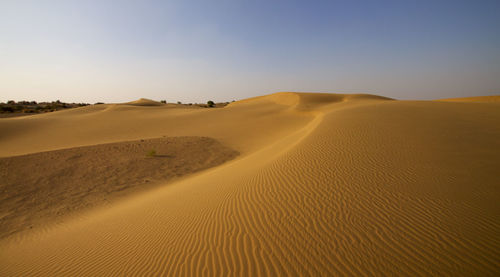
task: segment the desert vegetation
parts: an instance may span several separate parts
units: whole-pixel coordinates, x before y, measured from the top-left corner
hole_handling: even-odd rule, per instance
[[[156,155],[156,150],[154,149],[149,150],[146,155],[146,156],[151,157],[155,157]]]
[[[191,106],[205,108],[222,108],[228,105],[231,102],[215,102],[211,100],[210,100],[205,103],[183,103],[180,101],[174,102],[170,102],[180,106]],[[160,103],[167,104],[167,101],[165,100],[161,100]],[[230,101],[233,102],[235,102],[235,100]]]
[[[65,103],[60,101],[60,100],[49,102],[24,101],[18,101],[10,100],[5,103],[0,103],[0,117],[6,117],[19,116],[33,114],[50,112],[67,109],[81,107],[90,105],[86,103]]]

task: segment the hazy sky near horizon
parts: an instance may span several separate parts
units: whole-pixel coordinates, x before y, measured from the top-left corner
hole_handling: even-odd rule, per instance
[[[402,99],[423,99],[500,94],[500,0],[459,0],[329,1],[231,0],[114,1],[100,0],[74,1],[70,0],[50,1],[0,0],[0,101],[15,100],[59,100],[67,102],[125,102],[143,97],[159,100],[191,102],[228,101],[280,91],[297,91],[377,94]]]

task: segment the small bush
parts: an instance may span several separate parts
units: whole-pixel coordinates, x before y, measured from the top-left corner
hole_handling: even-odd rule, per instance
[[[156,152],[155,149],[150,149],[152,150],[148,151],[146,155],[149,157],[154,157],[156,156]]]
[[[165,101],[167,100],[161,100],[160,102],[164,104],[168,103]]]
[[[214,107],[215,105],[215,103],[214,102],[210,100],[210,101],[207,102],[208,107]]]

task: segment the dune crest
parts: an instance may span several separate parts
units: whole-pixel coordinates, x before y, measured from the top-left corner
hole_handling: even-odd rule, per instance
[[[440,101],[459,102],[477,102],[492,103],[496,103],[500,102],[500,95],[492,95],[490,96],[485,96],[471,97],[455,98],[441,99],[437,101]]]
[[[438,275],[463,276],[492,276],[500,273],[500,186],[497,173],[500,157],[500,105],[493,103],[448,103],[437,101],[396,101],[372,95],[279,93],[235,102],[222,109],[183,110],[177,109],[165,110],[134,106],[86,114],[67,111],[64,118],[37,118],[0,121],[0,128],[15,133],[0,138],[0,154],[6,156],[22,152],[34,152],[65,146],[124,140],[139,134],[145,137],[192,135],[213,137],[241,153],[238,159],[104,209],[94,211],[55,227],[0,241],[0,275],[200,275],[276,276],[280,275],[383,276]],[[84,131],[58,139],[27,144],[28,136],[44,136],[71,124],[80,124]],[[43,126],[32,131],[28,126]],[[104,131],[113,125],[112,133]]]
[[[297,109],[313,109],[322,106],[341,102],[355,100],[391,100],[393,99],[381,96],[366,94],[342,94],[320,93],[308,93],[286,92],[279,92],[273,94],[255,97],[242,100],[229,104],[231,106],[246,105],[244,104],[255,105],[268,102],[291,107]]]
[[[149,99],[143,98],[139,98],[141,99],[125,103],[123,103],[127,105],[142,106],[159,106],[163,105],[162,103]]]

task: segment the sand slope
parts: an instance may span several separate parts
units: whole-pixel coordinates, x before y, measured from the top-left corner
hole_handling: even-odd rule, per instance
[[[125,103],[126,105],[143,106],[159,106],[164,105],[161,103],[150,99],[142,98],[141,99]]]
[[[500,186],[497,169],[500,162],[500,104],[411,101],[390,101],[376,96],[281,93],[234,103],[221,110],[169,110],[162,107],[130,107],[108,105],[26,118],[0,120],[2,132],[0,154],[5,156],[128,139],[139,135],[144,137],[190,135],[214,137],[242,153],[238,159],[195,176],[138,196],[105,209],[93,211],[55,227],[11,237],[0,242],[0,275],[145,275],[288,275],[414,275],[493,276],[500,272]],[[70,135],[60,131],[75,124],[83,128]],[[58,130],[54,139],[28,142],[33,136],[42,138]]]
[[[469,97],[457,98],[441,99],[438,101],[460,102],[479,102],[486,103],[491,102],[496,103],[500,102],[500,95],[492,95],[490,96],[485,96]]]
[[[209,138],[203,137],[169,137],[155,139],[131,141],[65,149],[4,158],[0,158],[0,212],[0,239],[19,231],[41,227],[50,221],[59,222],[76,212],[104,204],[113,204],[117,199],[158,185],[167,183],[194,173],[219,165],[236,157],[238,153]]]

